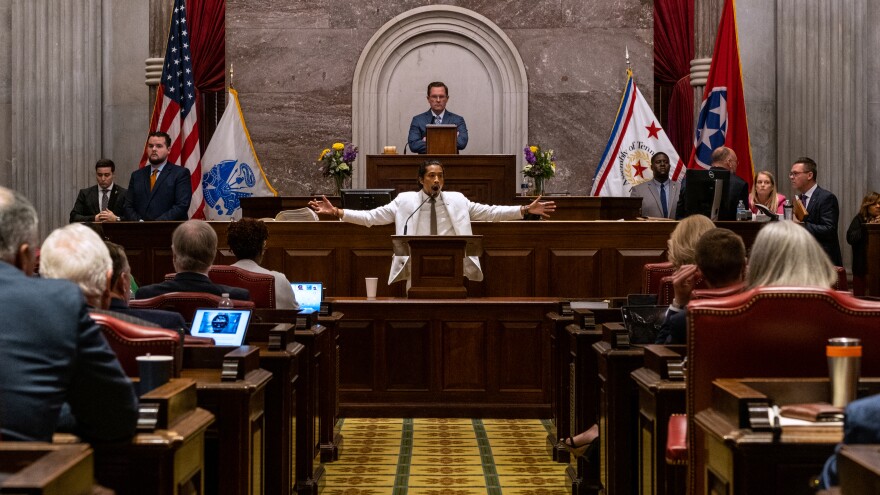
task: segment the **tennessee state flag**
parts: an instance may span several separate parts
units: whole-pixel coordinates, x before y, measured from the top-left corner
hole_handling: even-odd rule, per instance
[[[651,159],[656,152],[664,152],[670,159],[670,178],[674,181],[681,180],[684,166],[668,137],[635,83],[631,70],[627,70],[627,81],[618,112],[610,136],[595,174],[590,195],[595,196],[629,196],[632,186],[654,179],[650,165]]]
[[[689,159],[688,168],[710,168],[712,150],[725,145],[736,153],[738,160],[737,175],[747,182],[751,188],[754,175],[744,97],[741,68],[738,46],[735,6],[735,0],[726,0],[723,8],[712,59],[696,127],[694,149]]]

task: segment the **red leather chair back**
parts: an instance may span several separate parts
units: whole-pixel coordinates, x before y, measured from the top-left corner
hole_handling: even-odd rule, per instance
[[[115,353],[126,375],[133,377],[140,376],[136,358],[145,354],[174,356],[174,375],[178,377],[182,361],[182,353],[181,336],[178,332],[166,329],[141,326],[136,324],[120,320],[105,314],[92,313],[91,317],[101,328],[106,339],[111,348]]]
[[[663,262],[661,263],[649,263],[644,265],[643,274],[642,293],[647,294],[659,294],[661,279],[674,273],[674,268],[672,262]]]
[[[719,378],[758,377],[827,377],[826,339],[837,337],[853,337],[863,339],[862,376],[880,375],[880,302],[859,300],[849,294],[821,288],[762,287],[724,298],[695,300],[688,305],[687,411],[689,423],[689,486],[703,486],[704,459],[698,453],[702,448],[702,434],[692,421],[696,413],[711,406],[712,381]]]
[[[207,293],[187,292],[172,292],[150,298],[133,300],[129,301],[129,307],[133,308],[152,309],[163,309],[180,313],[187,322],[191,322],[197,309],[202,308],[216,308],[221,298],[215,295]],[[244,309],[253,309],[255,306],[254,302],[248,301],[232,300],[233,308]]]
[[[839,291],[849,291],[846,271],[844,267],[836,266],[835,269],[837,273],[838,277],[837,281],[832,288]]]
[[[275,309],[275,280],[272,275],[253,272],[229,265],[212,265],[209,270],[208,276],[213,283],[250,290],[250,300],[255,303],[255,307]],[[165,274],[165,281],[174,280],[175,273]]]
[[[661,279],[658,295],[658,305],[668,305],[674,300],[673,276],[666,276]],[[698,278],[694,286],[694,290],[703,289],[707,288],[705,283],[702,278]]]

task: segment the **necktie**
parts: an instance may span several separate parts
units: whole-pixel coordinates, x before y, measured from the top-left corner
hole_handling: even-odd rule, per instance
[[[157,168],[154,168],[151,173],[150,180],[150,190],[154,189],[155,183],[157,178],[158,170]]]
[[[436,206],[436,199],[432,196],[430,200],[431,205],[430,218],[430,235],[437,235],[438,233],[437,219]]]
[[[108,205],[109,201],[109,190],[107,189],[102,189],[101,207],[101,211],[107,210]]]
[[[801,194],[800,197],[800,201],[806,209],[808,197],[806,194]]]
[[[442,123],[442,120],[440,116],[435,116],[434,119],[434,124],[438,124],[438,125]]]
[[[660,194],[660,199],[661,203],[662,211],[664,218],[668,217],[668,208],[666,195],[665,190],[665,184],[661,183]]]

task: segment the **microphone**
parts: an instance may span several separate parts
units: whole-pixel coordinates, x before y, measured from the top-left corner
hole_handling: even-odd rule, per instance
[[[406,220],[404,228],[403,235],[407,235],[408,222],[412,217],[429,199],[434,198],[439,194],[439,186],[435,185],[432,188],[432,194],[423,200],[420,204],[409,216]]]

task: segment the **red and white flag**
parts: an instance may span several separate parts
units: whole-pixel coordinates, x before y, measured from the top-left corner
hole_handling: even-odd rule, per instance
[[[191,173],[192,195],[189,211],[189,218],[203,218],[204,199],[202,193],[202,177],[196,104],[198,95],[195,87],[187,21],[185,0],[175,0],[168,38],[161,81],[159,85],[150,125],[150,132],[162,131],[170,135],[172,143],[169,151],[168,162],[186,167]],[[139,167],[146,166],[148,159],[146,144]]]
[[[610,137],[594,176],[591,195],[596,196],[629,196],[631,187],[653,179],[650,161],[655,153],[663,151],[669,158],[671,167],[670,178],[675,181],[681,181],[684,165],[642,94],[636,86],[631,70],[627,70],[627,79],[626,86]]]

